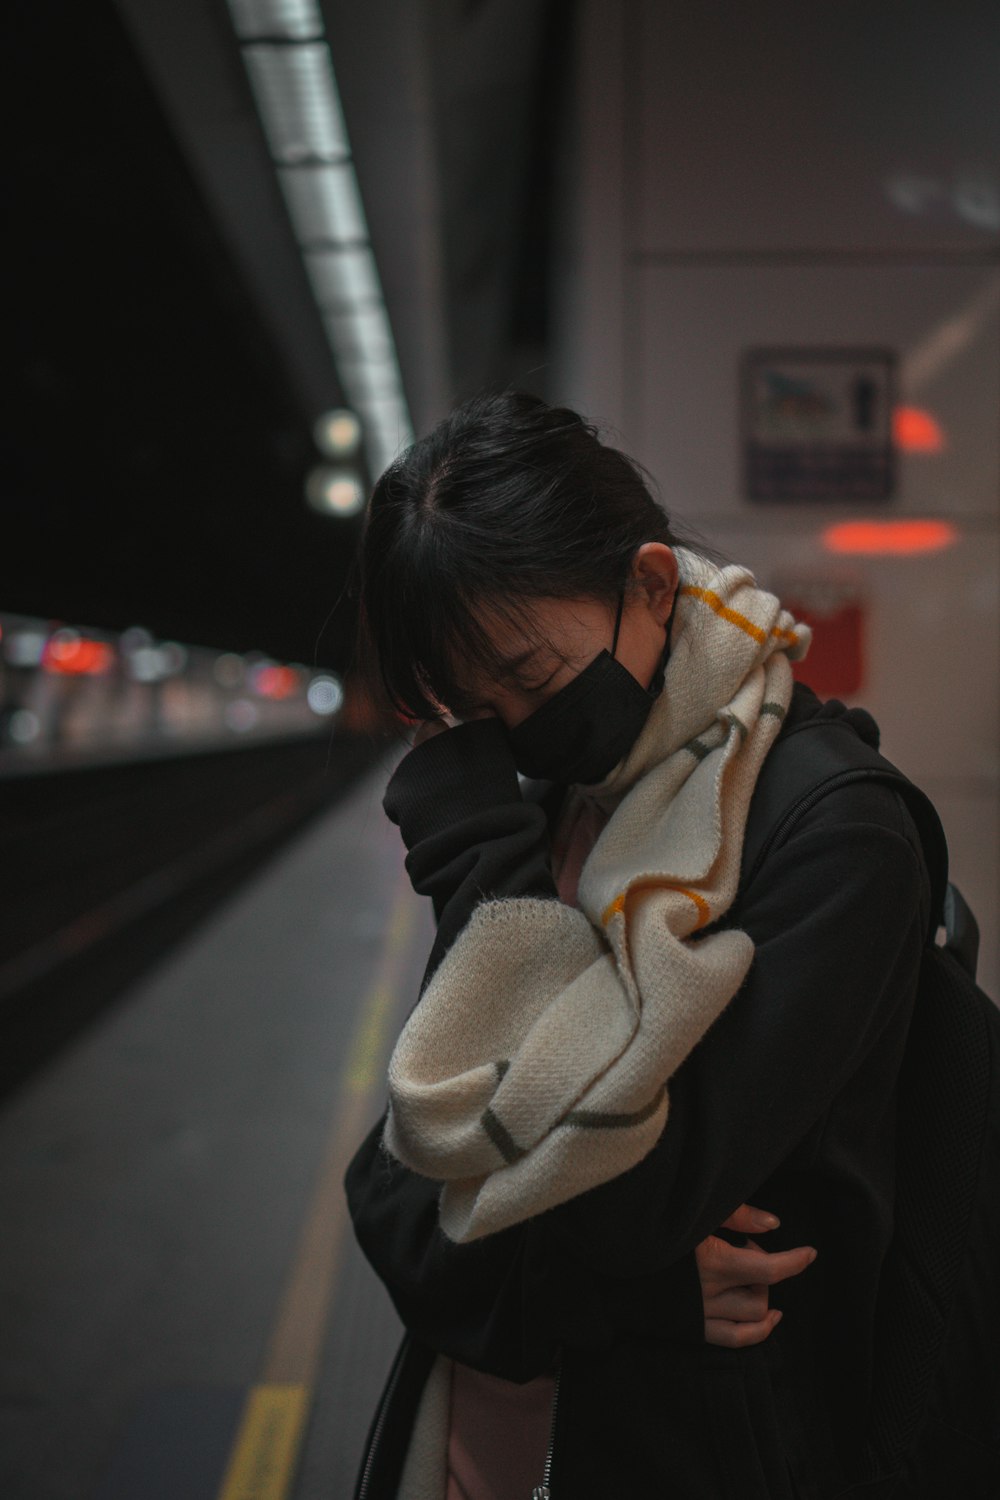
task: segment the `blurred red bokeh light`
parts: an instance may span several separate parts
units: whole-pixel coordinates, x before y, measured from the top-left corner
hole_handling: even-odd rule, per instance
[[[284,699],[293,695],[299,688],[299,675],[293,668],[285,666],[263,666],[253,676],[253,688],[261,696],[276,700]]]
[[[111,669],[114,662],[114,650],[108,643],[84,638],[66,638],[54,637],[46,643],[41,664],[45,671],[70,675],[98,675]]]
[[[896,446],[904,452],[921,453],[941,452],[945,446],[945,436],[940,424],[930,412],[917,407],[897,406],[893,413],[893,437]]]

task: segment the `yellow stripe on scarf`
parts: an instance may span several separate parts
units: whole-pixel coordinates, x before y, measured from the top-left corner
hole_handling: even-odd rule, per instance
[[[680,593],[699,599],[704,602],[721,618],[734,625],[759,643],[766,643],[769,633],[757,626],[745,616],[725,605],[724,601],[713,591],[690,585],[683,585]],[[769,634],[778,639],[793,643],[798,639],[794,632],[775,628]]]
[[[602,925],[606,927],[616,914],[623,913],[628,896],[639,889],[646,888],[672,889],[691,900],[698,910],[699,916],[694,930],[698,930],[709,922],[711,915],[711,910],[707,901],[696,891],[666,882],[649,882],[647,888],[646,883],[638,883],[615,897],[602,914]]]

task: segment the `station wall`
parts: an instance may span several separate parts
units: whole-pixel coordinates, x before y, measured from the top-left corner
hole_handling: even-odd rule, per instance
[[[845,698],[869,707],[881,724],[884,750],[935,798],[949,835],[953,876],[981,919],[980,980],[1000,999],[1000,271],[1000,117],[994,105],[1000,66],[1000,11],[987,0],[874,7],[854,1],[821,9],[775,0],[747,9],[664,5],[656,0],[582,0],[576,40],[575,103],[565,139],[555,284],[556,334],[549,395],[584,410],[653,472],[668,510],[728,558],[751,565],[763,585],[802,598],[851,597],[864,621],[860,678]],[[917,432],[896,431],[894,491],[885,500],[748,500],[740,369],[747,350],[774,349],[886,348],[895,358],[894,407],[917,413]],[[941,550],[891,555],[833,555],[822,538],[835,521],[945,519],[955,539]]]

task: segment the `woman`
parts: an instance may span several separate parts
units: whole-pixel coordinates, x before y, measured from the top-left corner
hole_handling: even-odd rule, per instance
[[[928,881],[915,828],[896,791],[867,781],[843,787],[817,802],[748,880],[740,861],[751,811],[766,802],[775,743],[826,721],[871,740],[874,722],[793,684],[790,663],[808,649],[808,633],[740,567],[718,568],[677,540],[635,466],[572,412],[514,392],[470,401],[400,457],[374,487],[362,552],[363,618],[390,700],[422,726],[386,790],[385,811],[400,826],[414,889],[431,897],[439,926],[422,988],[390,1062],[389,1107],[354,1157],[345,1180],[356,1233],[408,1329],[373,1425],[358,1495],[506,1500],[508,1495],[734,1497],[818,1497],[842,1493],[863,1476],[879,1272],[892,1231],[894,1094],[928,916]],[[725,1232],[773,1227],[768,1249],[728,1246]]]

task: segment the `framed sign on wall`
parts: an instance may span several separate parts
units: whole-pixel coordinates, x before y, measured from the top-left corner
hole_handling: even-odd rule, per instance
[[[895,400],[895,354],[882,348],[751,348],[742,360],[741,402],[746,497],[755,501],[872,501],[892,498],[894,487],[893,408]]]

